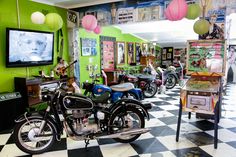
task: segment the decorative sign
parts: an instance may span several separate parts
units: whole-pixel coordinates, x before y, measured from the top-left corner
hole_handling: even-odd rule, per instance
[[[102,58],[102,69],[105,71],[113,71],[115,70],[114,57],[114,53],[115,55],[114,50],[115,52],[114,43],[116,42],[112,41],[101,41],[102,43],[102,54],[101,52]]]
[[[187,63],[187,72],[189,73],[198,72],[213,73],[217,73],[221,75],[224,75],[225,71],[225,62],[226,58],[225,53],[225,41],[223,40],[198,40],[194,41],[188,41]]]

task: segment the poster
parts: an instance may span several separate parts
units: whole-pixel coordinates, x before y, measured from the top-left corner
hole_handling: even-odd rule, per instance
[[[127,23],[134,22],[134,16],[135,18],[134,13],[134,8],[132,7],[128,7],[130,8],[120,8],[117,10],[116,23],[118,24],[122,24]]]
[[[227,59],[228,63],[228,82],[232,82],[236,83],[236,45],[229,45],[228,55]]]
[[[117,55],[116,62],[117,60],[116,64],[119,65],[125,64],[125,42],[117,42]]]
[[[96,51],[97,43],[96,39],[88,38],[81,38],[81,42],[82,56],[96,56],[97,54],[97,49]]]
[[[224,74],[225,70],[224,71],[225,65],[225,41],[219,40],[197,40],[195,41],[189,41],[188,44],[187,64],[187,69],[188,73],[196,72],[200,72],[215,73]]]
[[[134,43],[130,42],[128,42],[127,45],[128,60],[128,64],[135,63],[134,47]]]
[[[139,64],[140,64],[140,59],[142,55],[141,44],[139,43],[135,43],[136,54],[135,52],[136,56],[136,63]]]
[[[105,70],[103,71],[114,71],[115,67],[114,62],[114,42],[112,41],[104,41],[102,42],[103,50],[103,67],[101,67]]]
[[[225,38],[225,22],[226,6],[225,0],[219,0],[217,1],[209,0],[203,4],[207,5],[206,6],[205,19],[209,21],[210,25],[209,31],[206,33],[202,35],[199,35],[199,39],[221,39],[221,40]],[[200,6],[202,6],[201,1],[200,2]]]
[[[140,7],[136,9],[136,13],[137,17],[136,21],[140,22],[145,21],[149,21],[158,20],[160,19],[159,14],[159,6],[150,6],[148,7]]]

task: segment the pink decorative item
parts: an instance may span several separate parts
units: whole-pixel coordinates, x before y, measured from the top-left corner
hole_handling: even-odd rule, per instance
[[[99,34],[100,34],[102,30],[100,26],[98,24],[97,26],[94,30],[94,33]]]
[[[88,15],[84,16],[82,20],[82,24],[83,28],[84,28],[89,31],[93,31],[97,26],[97,20],[95,16],[91,15]]]
[[[168,20],[173,21],[177,21],[182,19],[186,16],[188,7],[186,1],[184,0],[172,0],[170,4],[168,6],[165,11],[165,15]]]

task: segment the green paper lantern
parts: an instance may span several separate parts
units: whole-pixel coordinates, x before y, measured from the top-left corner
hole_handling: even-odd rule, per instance
[[[210,25],[208,21],[204,19],[199,19],[201,20],[196,21],[193,27],[195,33],[200,34],[198,35],[202,35],[208,32],[209,30]]]
[[[190,4],[189,6],[188,4],[188,9],[186,17],[188,19],[193,20],[200,16],[201,12],[201,8],[200,8],[199,4]]]
[[[55,31],[60,30],[58,29],[62,28],[63,24],[63,21],[60,15],[56,13],[48,13],[46,16],[45,20],[45,24],[49,27],[50,30]]]

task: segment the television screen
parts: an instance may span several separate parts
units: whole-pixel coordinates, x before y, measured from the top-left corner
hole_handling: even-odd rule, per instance
[[[53,64],[53,55],[54,35],[52,32],[48,32],[29,30],[19,29],[7,28],[7,35],[6,33],[7,41],[6,40],[7,45],[6,66],[9,67],[32,66]]]

